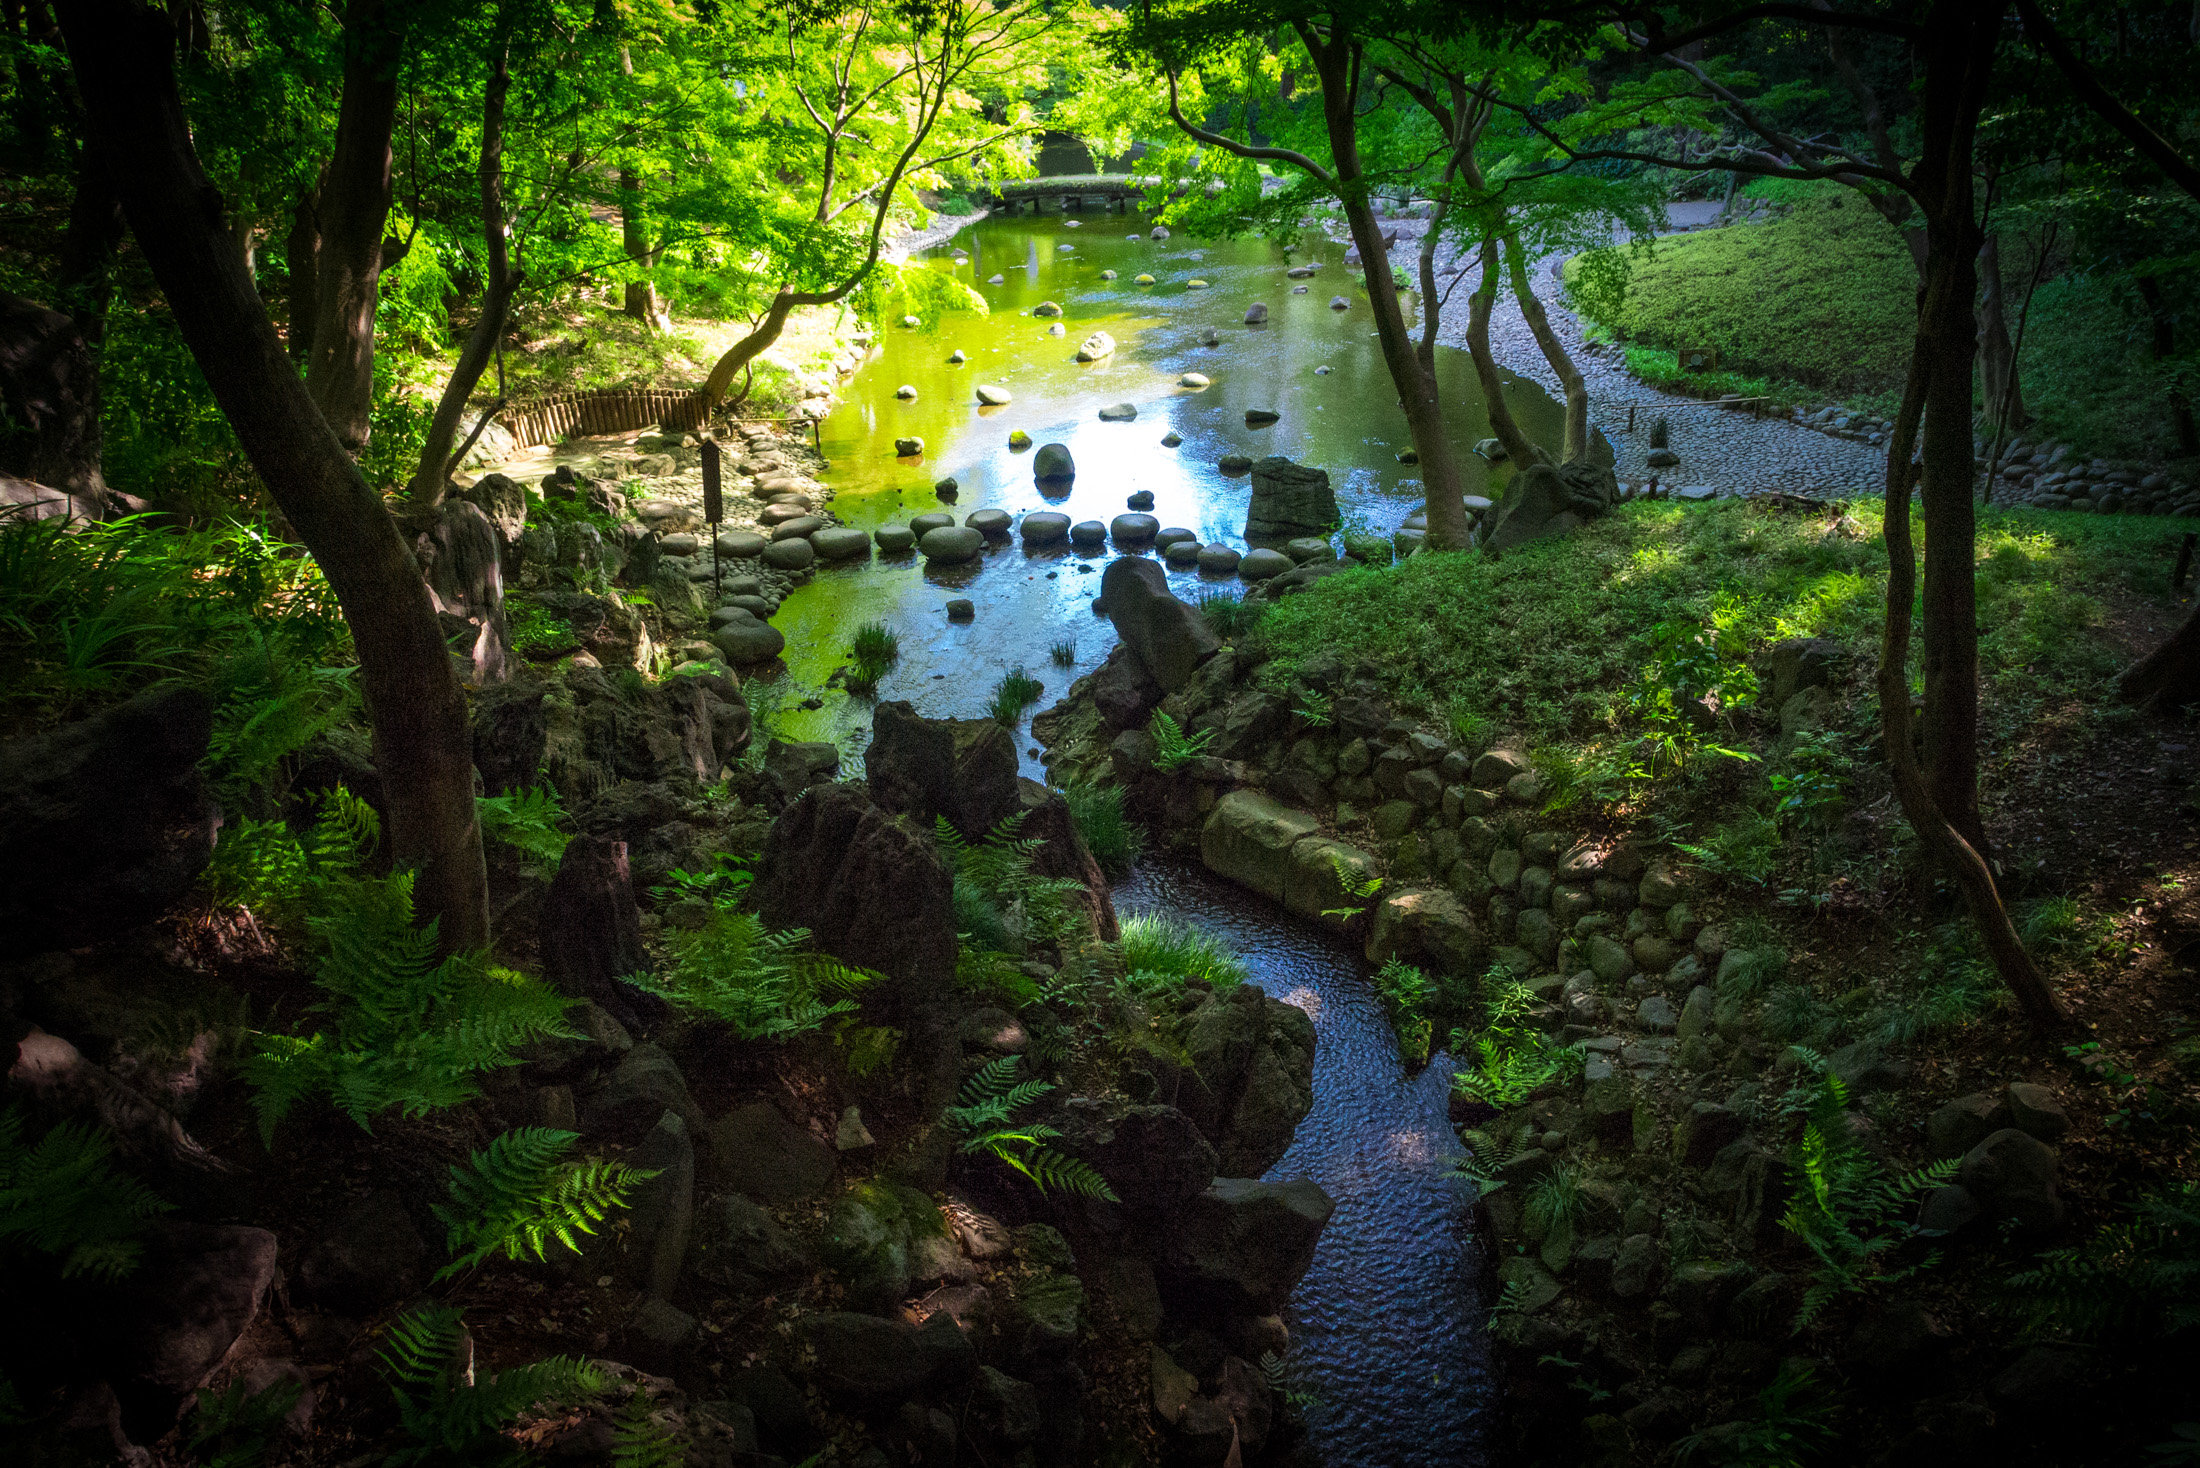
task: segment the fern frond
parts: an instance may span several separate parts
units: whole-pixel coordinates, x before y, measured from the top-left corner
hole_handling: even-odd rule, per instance
[[[637,1389],[628,1399],[613,1423],[612,1468],[685,1468],[686,1449],[652,1414],[647,1393]]]
[[[508,844],[542,867],[555,868],[572,837],[559,827],[566,817],[556,789],[547,786],[523,789],[498,797],[477,797],[476,811],[486,837]]]
[[[1019,1162],[1013,1157],[1004,1158],[1024,1172],[1043,1193],[1060,1191],[1073,1195],[1119,1202],[1118,1196],[1100,1173],[1083,1161],[1035,1143]]]
[[[513,1260],[529,1252],[540,1260],[553,1240],[579,1253],[577,1234],[591,1234],[612,1208],[625,1207],[630,1188],[656,1174],[597,1156],[568,1162],[577,1134],[532,1126],[503,1133],[482,1150],[473,1153],[469,1165],[450,1167],[450,1206],[437,1205],[432,1211],[448,1228],[447,1246],[453,1257],[436,1276],[438,1280],[471,1268],[495,1252]]]
[[[85,1274],[112,1280],[128,1273],[141,1258],[140,1236],[150,1218],[173,1208],[142,1181],[112,1166],[113,1140],[103,1129],[77,1122],[60,1122],[32,1144],[24,1143],[24,1119],[16,1109],[0,1112],[0,1243],[18,1244],[60,1257],[63,1277]]]
[[[393,1466],[472,1457],[518,1414],[547,1398],[573,1399],[603,1390],[608,1383],[603,1373],[578,1358],[558,1357],[497,1373],[473,1372],[460,1310],[440,1304],[405,1313],[392,1323],[384,1348],[378,1353],[397,1402],[401,1424],[414,1443],[386,1460]]]

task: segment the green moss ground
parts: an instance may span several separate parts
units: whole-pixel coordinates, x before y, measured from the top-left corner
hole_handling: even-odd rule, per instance
[[[1631,504],[1563,539],[1530,545],[1494,561],[1474,552],[1420,554],[1394,567],[1345,570],[1278,604],[1259,631],[1282,670],[1321,650],[1380,663],[1395,697],[1434,716],[1468,717],[1536,744],[1600,740],[1622,725],[1625,701],[1652,653],[1652,629],[1665,620],[1719,618],[1754,646],[1791,636],[1832,637],[1870,659],[1881,625],[1886,566],[1876,500],[1809,516],[1742,500],[1705,505]],[[1983,513],[1979,533],[1979,598],[1991,718],[2016,722],[2068,695],[2096,699],[2128,653],[2097,635],[2116,605],[2169,608],[2165,583],[2178,523],[2014,510]]]

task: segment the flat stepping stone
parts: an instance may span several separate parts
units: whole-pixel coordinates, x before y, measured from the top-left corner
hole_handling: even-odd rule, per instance
[[[935,529],[954,526],[956,522],[954,515],[944,512],[929,512],[912,518],[909,528],[919,538]]]
[[[885,525],[877,528],[873,533],[873,538],[879,550],[883,553],[893,554],[906,553],[914,548],[918,538],[916,532],[906,525]]]
[[[1236,572],[1242,559],[1241,553],[1234,548],[1220,543],[1211,543],[1199,548],[1196,559],[1201,570],[1216,572]]]
[[[1183,441],[1181,435],[1172,430],[1164,435],[1160,442],[1165,447],[1173,448],[1181,445]]]
[[[1211,385],[1210,379],[1202,373],[1190,372],[1182,375],[1178,380],[1178,386],[1195,390],[1203,390]]]
[[[1107,331],[1095,331],[1080,344],[1074,359],[1081,363],[1095,362],[1111,356],[1116,350],[1117,342]]]
[[[1336,558],[1334,550],[1327,538],[1301,537],[1288,540],[1281,549],[1292,559],[1301,564],[1317,561],[1332,561]]]
[[[1494,507],[1494,501],[1484,496],[1472,495],[1466,495],[1462,497],[1462,504],[1470,514],[1485,514]]]
[[[1031,313],[1034,317],[1045,318],[1058,317],[1062,315],[1062,309],[1059,304],[1051,300],[1044,300],[1033,307]]]
[[[1252,467],[1253,461],[1248,457],[1241,455],[1225,455],[1217,460],[1217,468],[1226,475],[1236,475],[1248,473]]]
[[[766,619],[770,611],[769,605],[760,597],[734,597],[713,612],[710,620],[713,628],[737,624],[745,625],[753,621]]]
[[[1261,547],[1249,552],[1240,561],[1236,569],[1239,576],[1249,582],[1263,581],[1295,569],[1295,563],[1280,551]]]
[[[988,278],[987,284],[998,285],[1004,284],[1006,279],[1005,275],[1001,274],[996,274]]]
[[[1126,498],[1126,507],[1131,510],[1148,511],[1154,507],[1154,496],[1151,491],[1142,490],[1134,492]]]
[[[1110,535],[1119,544],[1143,543],[1153,539],[1160,529],[1158,520],[1151,515],[1132,513],[1116,516],[1110,523]]]
[[[1018,452],[1030,449],[1032,442],[1030,436],[1024,430],[1013,430],[1008,437],[1007,445],[1012,452]]]
[[[1070,530],[1070,537],[1073,543],[1082,546],[1099,546],[1106,541],[1108,532],[1107,526],[1095,519],[1076,523]]]
[[[718,553],[722,556],[746,559],[760,555],[768,543],[764,536],[750,532],[736,530],[720,532],[715,542]]]
[[[1287,278],[1296,279],[1303,279],[1314,274],[1318,266],[1314,265],[1297,265],[1289,268],[1285,273]]]
[[[1162,549],[1162,553],[1169,566],[1188,569],[1198,563],[1201,549],[1196,539],[1167,543]]]
[[[783,521],[771,530],[770,537],[773,542],[806,537],[825,527],[825,520],[813,515],[806,515]]]
[[[1135,277],[1134,283],[1141,285],[1152,285],[1156,283],[1156,279],[1153,275],[1146,273],[1142,273]]]
[[[950,365],[959,365],[964,363],[968,360],[964,351],[958,348],[950,354],[947,360]]]
[[[967,623],[974,620],[975,612],[974,602],[966,598],[955,598],[945,603],[945,612],[951,622]]]
[[[774,502],[766,506],[757,517],[766,526],[775,526],[810,516],[811,506],[805,497],[795,496],[786,500]]]
[[[1691,485],[1674,488],[1671,493],[1674,499],[1682,501],[1707,501],[1715,497],[1716,492],[1714,487],[1709,485]]]
[[[1264,426],[1279,421],[1280,413],[1276,410],[1264,408],[1248,408],[1244,414],[1244,420],[1247,426]]]
[[[664,554],[676,556],[686,556],[694,554],[699,548],[700,544],[698,537],[691,533],[679,532],[665,535],[660,538],[660,549]]]
[[[859,529],[835,526],[818,530],[811,535],[810,541],[820,558],[830,561],[840,561],[858,558],[868,555],[871,544],[870,537]]]
[[[1180,543],[1191,543],[1196,549],[1200,542],[1196,533],[1184,527],[1168,527],[1161,530],[1155,537],[1156,545],[1167,548]]]
[[[1117,278],[1118,272],[1112,269],[1100,271],[1099,279],[1106,281],[1111,281]]]
[[[744,621],[735,621],[721,627],[708,639],[736,666],[754,665],[768,662],[780,656],[785,646],[785,636],[777,629],[755,617],[749,617]]]
[[[1012,402],[1012,394],[1006,389],[994,384],[978,384],[975,388],[975,395],[979,404],[985,406],[1004,406]]]
[[[761,558],[765,565],[782,570],[802,570],[812,565],[816,558],[816,550],[806,538],[792,538],[771,543],[764,548]]]
[[[962,563],[974,559],[982,552],[986,538],[980,531],[963,526],[948,525],[929,530],[920,537],[919,548],[928,561],[946,564]]]
[[[1005,537],[1011,528],[1012,518],[1008,512],[995,508],[975,510],[965,517],[963,525],[989,537]]]
[[[1097,414],[1101,421],[1129,421],[1137,418],[1137,408],[1133,403],[1123,402],[1101,408]]]
[[[1067,515],[1053,512],[1040,512],[1025,516],[1019,528],[1022,541],[1028,545],[1049,545],[1059,543],[1068,538],[1072,522]]]
[[[1185,290],[1203,290],[1209,288],[1209,282],[1203,279],[1195,278],[1185,281]]]

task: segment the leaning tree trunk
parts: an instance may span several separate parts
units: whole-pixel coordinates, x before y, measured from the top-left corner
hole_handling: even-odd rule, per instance
[[[1561,382],[1565,411],[1561,461],[1571,463],[1583,457],[1588,451],[1588,396],[1585,379],[1552,328],[1543,305],[1532,289],[1524,250],[1516,233],[1504,241],[1505,257],[1522,313],[1545,357]]]
[[[1325,42],[1305,26],[1300,29],[1322,81],[1322,103],[1341,205],[1365,270],[1368,297],[1385,363],[1399,396],[1418,457],[1425,491],[1428,542],[1436,548],[1464,549],[1471,544],[1461,471],[1446,424],[1435,375],[1425,368],[1405,324],[1386,245],[1368,196],[1366,172],[1359,157],[1355,90],[1358,45],[1342,25],[1333,25]]]
[[[2158,278],[2143,275],[2136,282],[2150,316],[2152,356],[2157,363],[2166,363],[2175,356],[2176,315],[2168,308]],[[2172,423],[2181,455],[2200,454],[2200,426],[2196,426],[2194,410],[2182,373],[2173,369],[2168,381],[2167,398]]]
[[[392,195],[392,148],[402,44],[382,0],[350,0],[344,22],[344,82],[333,154],[326,169],[319,200],[319,248],[315,264],[316,293],[305,376],[311,397],[346,448],[356,451],[369,437],[373,389],[374,326],[384,237]]]
[[[137,0],[74,0],[61,15],[94,146],[105,148],[130,225],[187,343],[252,464],[334,588],[354,637],[386,801],[385,824],[395,861],[416,870],[415,911],[436,923],[446,951],[479,948],[488,938],[486,882],[474,797],[467,708],[418,564],[377,492],[366,482],[300,381],[220,223],[217,194],[196,157],[175,76],[175,33],[165,13]]]
[[[1513,417],[1504,395],[1505,387],[1489,343],[1489,328],[1501,277],[1496,235],[1485,233],[1478,255],[1479,280],[1470,302],[1467,336],[1469,351],[1484,397],[1491,430],[1518,471],[1548,461],[1548,455],[1526,435]]]
[[[1885,749],[1898,801],[1938,867],[1957,883],[1998,974],[2038,1029],[2059,1025],[2063,1013],[2015,931],[1986,854],[1977,805],[1977,646],[1971,421],[1978,236],[1971,178],[1973,140],[1995,45],[1997,12],[1974,0],[1945,0],[1932,14],[1920,46],[1926,74],[1920,116],[1925,147],[1912,179],[1931,233],[1908,380],[1888,452],[1884,531],[1890,566],[1878,686]],[[1914,453],[1927,532],[1923,578],[1924,762],[1913,747],[1908,667],[1912,603],[1919,593],[1909,499]]]
[[[2178,711],[2200,700],[2200,603],[2194,609],[2171,637],[2125,670],[2118,678],[2119,694],[2130,702],[2156,707],[2165,713]]]

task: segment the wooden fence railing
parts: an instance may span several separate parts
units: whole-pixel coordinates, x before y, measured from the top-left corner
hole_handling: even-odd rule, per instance
[[[608,389],[570,392],[508,405],[496,418],[512,434],[519,448],[555,443],[572,436],[614,433],[658,423],[667,431],[699,429],[707,422],[708,408],[701,390]]]

